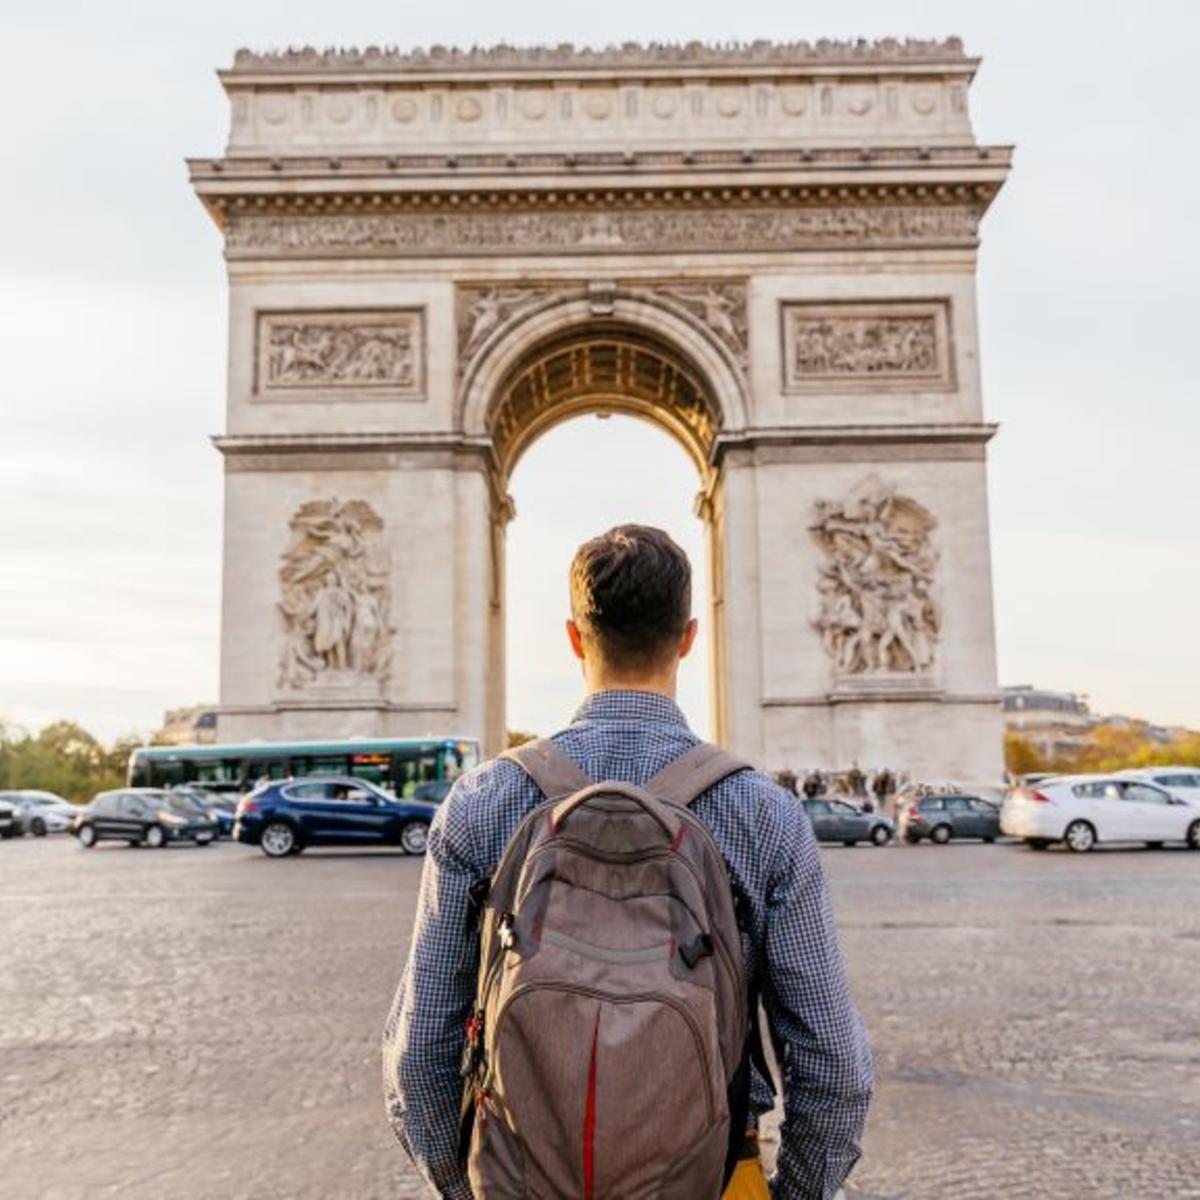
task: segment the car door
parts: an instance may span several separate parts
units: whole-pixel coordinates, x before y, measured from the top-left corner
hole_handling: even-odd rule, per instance
[[[1134,808],[1137,831],[1133,836],[1135,840],[1158,841],[1176,841],[1184,839],[1189,811],[1185,806],[1173,804],[1168,792],[1151,784],[1130,782],[1123,785],[1124,802]]]
[[[997,806],[978,798],[971,798],[970,804],[978,824],[980,838],[994,838],[999,836],[999,810]]]
[[[835,835],[846,840],[862,840],[868,835],[868,820],[853,806],[845,801],[828,801]]]
[[[804,807],[808,814],[818,841],[834,840],[833,818],[827,801],[814,799],[803,801]]]
[[[946,808],[953,826],[955,836],[972,838],[981,836],[978,819],[968,798],[959,796],[946,798]]]

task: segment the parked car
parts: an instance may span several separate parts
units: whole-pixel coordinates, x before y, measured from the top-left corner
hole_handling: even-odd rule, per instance
[[[864,840],[876,846],[886,846],[894,834],[894,825],[890,818],[877,812],[864,812],[846,801],[831,797],[825,798],[801,799],[801,803],[808,814],[819,842],[839,842],[851,847]]]
[[[19,836],[20,832],[19,818],[15,806],[6,802],[0,802],[0,838],[6,839]]]
[[[915,798],[907,803],[899,812],[900,830],[906,842],[916,844],[925,838],[939,845],[944,845],[953,839],[978,838],[987,843],[993,842],[1000,833],[1000,820],[997,806],[979,797],[966,795],[934,795]]]
[[[1194,807],[1200,807],[1200,768],[1163,766],[1161,767],[1132,769],[1120,772],[1121,777],[1145,781],[1162,788],[1178,799],[1185,801]]]
[[[51,833],[69,832],[78,811],[77,807],[60,796],[50,792],[31,789],[0,792],[0,802],[16,809],[16,836],[29,834],[38,837]]]
[[[308,846],[333,845],[397,845],[409,854],[424,855],[429,827],[437,806],[413,799],[399,800],[367,781],[349,776],[309,776],[266,784],[240,800],[236,812],[233,837],[248,845],[258,845],[268,857],[279,858],[300,852]]]
[[[171,793],[185,795],[215,818],[218,826],[218,836],[231,838],[236,808],[237,796],[229,793],[215,793],[201,786],[192,784],[181,784],[170,788]]]
[[[124,840],[132,846],[141,845],[156,849],[171,842],[190,841],[199,846],[210,844],[217,837],[217,821],[188,796],[152,788],[128,788],[99,793],[77,816],[73,830],[81,846],[89,848],[101,840]]]
[[[1064,842],[1071,851],[1086,852],[1101,842],[1142,842],[1155,849],[1168,842],[1184,842],[1193,849],[1200,850],[1200,810],[1155,784],[1118,775],[1078,775],[1050,778],[1035,788],[1014,788],[1004,802],[1001,820],[1003,832],[1023,839],[1031,848],[1041,850],[1053,843]]]

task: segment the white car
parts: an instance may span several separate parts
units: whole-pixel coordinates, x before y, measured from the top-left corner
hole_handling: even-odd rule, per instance
[[[1200,810],[1148,781],[1115,774],[1052,777],[1032,788],[1015,788],[1007,795],[1001,810],[1001,829],[1004,834],[1025,840],[1032,849],[1043,849],[1052,843],[1063,842],[1073,851],[1084,852],[1101,842],[1142,842],[1154,848],[1168,842],[1185,842],[1190,848],[1200,850]]]
[[[1166,790],[1178,799],[1185,801],[1195,807],[1200,807],[1200,768],[1196,767],[1159,766],[1159,767],[1133,769],[1120,772],[1121,777],[1142,780],[1156,785]]]
[[[68,801],[51,792],[31,789],[0,792],[0,802],[10,805],[16,810],[17,836],[28,833],[38,837],[51,833],[69,832],[72,827],[78,809]]]

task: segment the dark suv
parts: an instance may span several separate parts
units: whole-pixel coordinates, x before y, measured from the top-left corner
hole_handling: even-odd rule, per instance
[[[150,788],[129,788],[99,793],[77,816],[72,830],[82,847],[90,848],[101,840],[125,840],[128,844],[159,848],[170,842],[190,841],[197,845],[208,845],[217,837],[217,821],[191,799],[181,794]]]
[[[415,800],[399,800],[363,779],[341,776],[308,776],[301,779],[273,782],[240,799],[236,813],[233,834],[236,841],[259,846],[267,856],[278,858],[298,853],[308,846],[331,845],[394,845],[413,855],[424,855],[429,827],[437,806]]]
[[[1000,835],[999,810],[996,806],[980,798],[964,795],[938,795],[924,797],[911,801],[900,812],[900,827],[906,843],[915,844],[927,837],[936,844],[944,845],[954,838],[978,838],[990,844]]]

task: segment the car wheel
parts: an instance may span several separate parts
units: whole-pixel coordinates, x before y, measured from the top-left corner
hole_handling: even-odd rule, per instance
[[[31,822],[30,829],[31,833],[36,837],[42,837],[46,836],[47,830],[44,820],[40,818],[36,818]]]
[[[1200,820],[1196,820],[1189,828],[1186,837],[1186,844],[1190,849],[1200,851]]]
[[[1066,830],[1064,839],[1069,849],[1077,853],[1089,852],[1094,846],[1096,841],[1096,834],[1093,826],[1088,821],[1078,820],[1071,823]]]
[[[145,832],[143,836],[143,844],[149,848],[154,849],[161,848],[165,842],[165,833],[161,826],[157,825],[151,825]]]
[[[417,856],[424,855],[426,851],[429,825],[425,822],[418,820],[411,820],[402,827],[400,834],[400,844],[406,853]]]
[[[1161,850],[1165,844],[1161,841],[1149,841],[1145,843],[1147,849],[1154,850]]]
[[[892,833],[887,826],[881,824],[875,826],[871,831],[870,836],[870,840],[873,845],[877,847],[886,846],[890,841],[892,837]]]
[[[986,844],[994,844],[996,840],[995,837],[988,836],[981,839]]]
[[[85,848],[90,848],[95,845],[97,838],[96,830],[91,824],[84,824],[79,829],[77,835],[78,840],[81,846]]]
[[[1027,839],[1026,844],[1029,849],[1036,851],[1043,851],[1047,849],[1049,845],[1048,841],[1044,839]]]
[[[934,827],[930,834],[931,839],[935,844],[944,845],[950,841],[952,834],[950,826],[944,824]]]
[[[296,835],[292,826],[283,821],[272,821],[265,826],[260,837],[260,846],[264,854],[272,858],[283,858],[295,852],[298,845]]]

